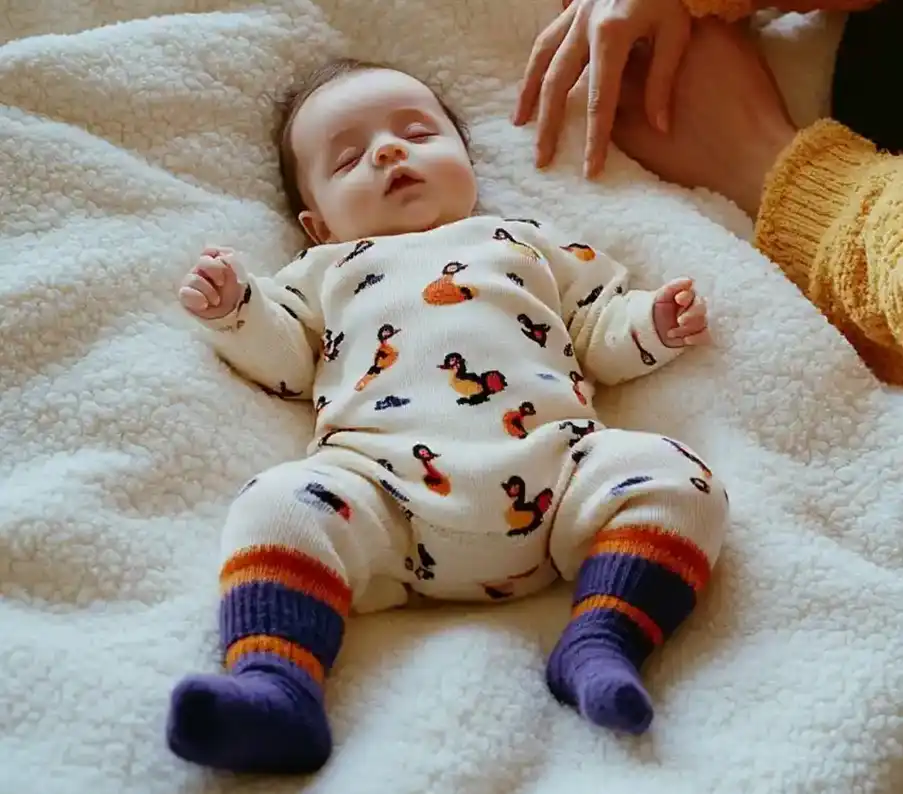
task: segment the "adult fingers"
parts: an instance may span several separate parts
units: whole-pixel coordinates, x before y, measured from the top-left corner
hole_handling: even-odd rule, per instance
[[[584,27],[578,18],[571,27],[549,66],[541,87],[537,125],[537,148],[536,166],[542,168],[550,162],[556,150],[564,120],[569,92],[579,79],[586,64],[589,52]]]
[[[665,133],[668,129],[670,104],[678,69],[691,35],[691,26],[689,20],[682,19],[660,27],[655,35],[652,57],[646,81],[646,113],[650,124]]]
[[[525,70],[512,122],[519,126],[525,124],[533,117],[543,84],[544,78],[551,62],[566,36],[573,22],[578,6],[573,5],[561,14],[537,36]]]
[[[604,20],[593,32],[589,41],[589,87],[587,105],[587,132],[583,174],[588,178],[596,177],[604,168],[612,127],[618,104],[622,77],[634,41],[629,37],[623,20]]]

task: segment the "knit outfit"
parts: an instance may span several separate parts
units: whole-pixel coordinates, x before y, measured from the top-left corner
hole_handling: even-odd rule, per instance
[[[206,765],[246,771],[312,771],[324,763],[332,746],[323,703],[323,681],[337,658],[348,614],[404,605],[411,590],[435,599],[497,601],[528,595],[548,586],[559,575],[576,583],[572,618],[548,662],[548,683],[555,696],[598,724],[632,732],[646,730],[653,712],[638,672],[646,658],[689,615],[718,555],[728,512],[726,492],[708,467],[691,450],[670,438],[602,427],[593,409],[593,381],[612,385],[652,372],[682,352],[662,345],[653,323],[654,292],[627,289],[627,271],[597,250],[565,238],[534,221],[481,216],[424,232],[314,247],[270,279],[241,274],[245,294],[233,314],[208,324],[217,351],[241,374],[282,398],[313,399],[318,414],[309,458],[277,465],[246,484],[228,514],[223,536],[221,631],[227,676],[189,676],[173,692],[168,741],[178,755]]]

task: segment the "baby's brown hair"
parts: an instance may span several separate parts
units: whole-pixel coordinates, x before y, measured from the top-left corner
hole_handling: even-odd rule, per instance
[[[380,69],[394,69],[394,67],[379,63],[343,57],[334,59],[320,66],[298,80],[277,103],[279,118],[276,133],[280,171],[283,187],[293,218],[297,220],[301,212],[307,209],[298,186],[298,165],[296,156],[291,144],[291,126],[300,108],[315,91],[339,78],[361,71]],[[469,131],[464,121],[436,94],[437,99],[444,112],[455,127],[465,146],[469,149]]]

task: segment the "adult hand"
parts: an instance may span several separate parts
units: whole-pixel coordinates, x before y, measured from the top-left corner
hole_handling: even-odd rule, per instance
[[[610,135],[620,93],[621,79],[631,51],[638,42],[645,41],[652,46],[645,88],[645,112],[650,124],[661,130],[667,130],[673,79],[690,34],[692,19],[681,0],[566,0],[563,12],[537,37],[526,70],[513,120],[516,125],[526,124],[538,109],[536,165],[542,168],[551,161],[557,147],[569,92],[589,64],[588,114],[584,172],[589,177],[597,175],[604,167]]]
[[[796,133],[774,79],[756,44],[744,29],[712,19],[697,22],[677,74],[669,133],[663,133],[649,124],[644,112],[641,80],[642,64],[632,65],[626,78],[612,138],[621,150],[666,180],[690,187],[704,187],[725,195],[750,215],[756,215],[766,176],[781,152],[792,140]]]

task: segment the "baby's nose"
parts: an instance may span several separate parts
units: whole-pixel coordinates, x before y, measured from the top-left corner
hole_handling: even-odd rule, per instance
[[[398,141],[391,141],[382,144],[375,150],[375,160],[378,165],[383,166],[407,159],[407,153],[404,147]]]

